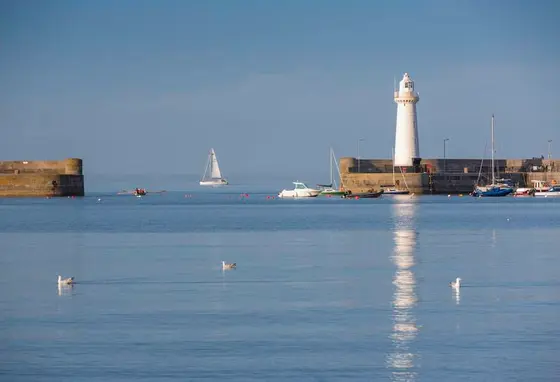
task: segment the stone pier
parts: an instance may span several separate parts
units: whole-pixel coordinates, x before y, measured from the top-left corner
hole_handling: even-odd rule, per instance
[[[66,196],[84,196],[84,180],[82,159],[70,158],[59,161],[0,161],[0,197],[25,197]]]

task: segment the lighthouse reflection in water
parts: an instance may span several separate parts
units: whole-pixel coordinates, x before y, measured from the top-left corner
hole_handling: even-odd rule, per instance
[[[408,196],[400,200],[396,200],[392,206],[393,210],[393,232],[394,248],[391,258],[396,270],[393,277],[394,291],[392,303],[392,312],[393,328],[391,333],[392,349],[388,356],[387,366],[391,371],[392,381],[412,381],[416,380],[417,356],[412,349],[418,330],[414,313],[414,309],[417,303],[415,276],[413,270],[415,263],[415,251],[417,236],[414,219],[417,206],[412,198]]]

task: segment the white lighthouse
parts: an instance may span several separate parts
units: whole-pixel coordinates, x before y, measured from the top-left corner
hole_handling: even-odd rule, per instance
[[[394,100],[397,104],[396,136],[395,141],[394,162],[393,166],[400,167],[408,167],[413,165],[415,159],[419,159],[420,157],[417,125],[416,104],[419,100],[419,96],[414,89],[414,83],[406,72],[399,84],[399,89],[394,91]]]

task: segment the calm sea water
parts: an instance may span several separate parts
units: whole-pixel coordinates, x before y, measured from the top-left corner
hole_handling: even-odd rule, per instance
[[[373,200],[314,199],[310,200],[270,200],[263,194],[250,194],[246,199],[226,190],[203,193],[170,193],[140,198],[102,194],[72,199],[0,199],[0,379],[4,381],[170,381],[203,380],[253,381],[474,381],[559,381],[560,365],[560,199],[478,199],[466,197],[384,197]],[[76,277],[75,287],[58,289],[56,274]],[[448,287],[448,282],[460,276],[464,285],[458,295]],[[237,270],[222,272],[221,261],[238,263]]]

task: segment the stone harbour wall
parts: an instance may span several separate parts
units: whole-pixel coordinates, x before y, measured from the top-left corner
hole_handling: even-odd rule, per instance
[[[82,159],[71,158],[60,161],[0,161],[0,197],[30,197],[53,196],[84,196],[85,192]]]
[[[339,162],[340,172],[340,182],[344,189],[354,192],[364,192],[371,189],[378,190],[394,185],[398,188],[407,189],[416,194],[466,194],[472,192],[478,181],[483,184],[491,183],[491,160],[485,159],[422,159],[419,166],[403,168],[395,168],[394,181],[392,163],[391,159],[364,159],[348,158],[341,158]],[[532,180],[542,180],[552,184],[560,184],[560,160],[553,159],[534,158],[530,159],[501,159],[495,160],[496,179],[503,178],[510,179],[520,187],[532,187]]]

